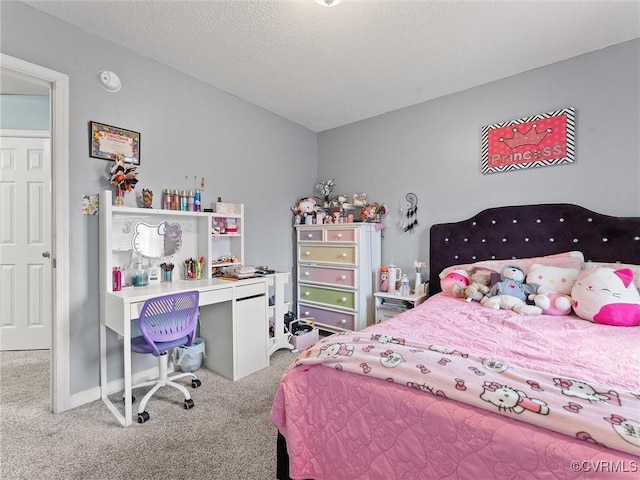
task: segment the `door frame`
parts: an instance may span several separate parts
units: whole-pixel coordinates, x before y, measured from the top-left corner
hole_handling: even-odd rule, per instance
[[[68,182],[69,142],[69,79],[67,75],[2,53],[0,53],[0,63],[3,68],[50,84],[51,125],[50,132],[51,136],[52,226],[51,240],[52,250],[52,328],[50,356],[50,407],[55,414],[71,408],[70,395],[69,300],[69,248],[68,189],[64,187]]]

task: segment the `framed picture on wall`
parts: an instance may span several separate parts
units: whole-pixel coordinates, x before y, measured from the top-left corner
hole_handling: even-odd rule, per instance
[[[558,110],[482,127],[482,153],[481,170],[483,174],[510,171],[536,167],[556,165],[574,162],[575,154],[575,108],[569,107]]]
[[[106,160],[115,160],[117,155],[121,154],[124,155],[125,163],[140,165],[140,133],[122,128],[91,121],[89,123],[90,157]]]

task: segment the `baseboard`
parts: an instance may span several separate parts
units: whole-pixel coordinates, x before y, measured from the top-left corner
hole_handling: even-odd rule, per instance
[[[100,387],[96,387],[73,394],[69,397],[68,402],[69,409],[72,409],[100,399],[101,398]],[[133,385],[157,378],[159,374],[159,367],[152,367],[152,368],[136,373],[132,375],[132,383]],[[120,379],[108,382],[106,389],[107,395],[111,395],[120,392],[124,391],[124,379]],[[170,363],[168,374],[173,373],[174,369]]]

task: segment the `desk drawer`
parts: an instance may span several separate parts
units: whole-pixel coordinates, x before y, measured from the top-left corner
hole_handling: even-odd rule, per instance
[[[235,299],[241,299],[251,297],[259,295],[266,295],[266,283],[257,283],[255,284],[243,285],[239,285],[235,287]]]
[[[229,301],[232,299],[232,288],[223,288],[214,290],[202,291],[200,294],[199,305],[206,305]]]
[[[349,330],[353,330],[356,323],[356,314],[352,313],[333,311],[305,304],[299,304],[298,309],[298,314],[299,318],[313,317],[316,321],[317,324],[321,324],[330,327]]]
[[[327,288],[314,287],[307,285],[299,285],[299,299],[305,302],[318,303],[341,308],[354,309],[355,305],[355,291],[336,290]]]
[[[133,319],[138,319],[140,316],[141,311],[145,302],[137,302],[135,303],[131,303],[130,306],[130,318]]]
[[[354,269],[350,269],[302,265],[299,268],[299,281],[320,283],[342,287],[346,287],[355,288],[356,283],[355,282],[356,272]]]
[[[355,265],[356,259],[356,246],[319,246],[299,245],[298,250],[298,260],[301,262],[314,262],[340,264],[351,265]]]

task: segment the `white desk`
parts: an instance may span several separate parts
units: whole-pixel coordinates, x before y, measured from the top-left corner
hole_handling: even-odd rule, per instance
[[[199,290],[200,320],[200,336],[206,340],[207,355],[203,362],[204,366],[213,370],[234,381],[267,366],[269,362],[267,350],[268,326],[268,287],[264,278],[253,278],[235,282],[217,279],[198,280],[156,284],[144,287],[127,287],[117,292],[105,292],[101,294],[100,357],[100,378],[101,398],[124,427],[129,426],[132,422],[131,335],[131,321],[138,318],[144,302],[152,297],[194,290]],[[107,347],[106,342],[107,328],[123,337],[124,376],[124,416],[107,396]]]

